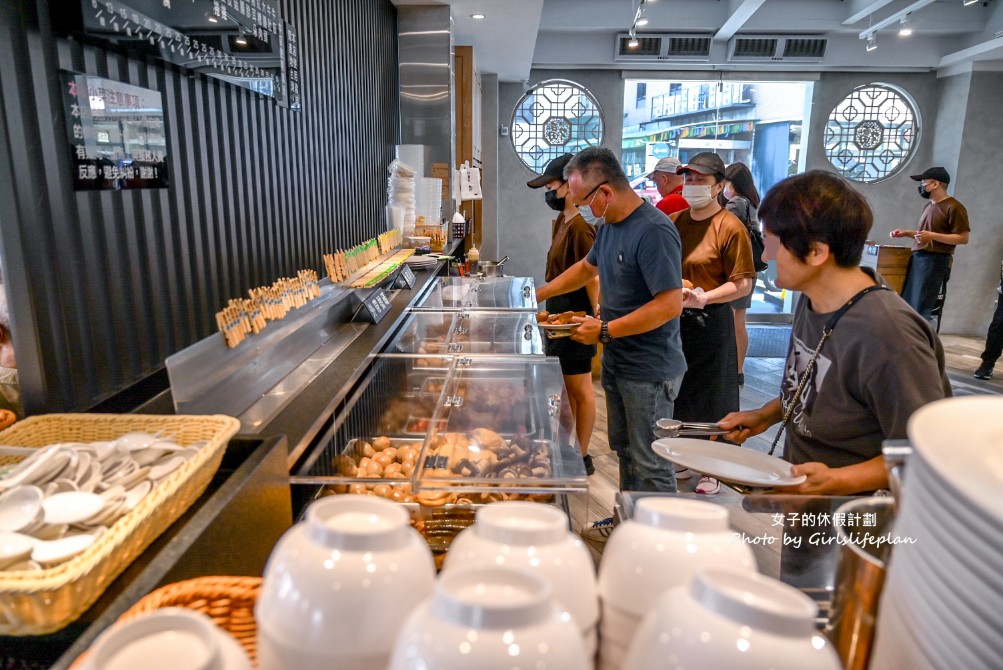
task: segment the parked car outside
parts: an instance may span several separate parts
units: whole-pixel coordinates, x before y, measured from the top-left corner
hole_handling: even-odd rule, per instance
[[[657,203],[661,198],[653,181],[647,178],[645,174],[635,178],[630,181],[631,188],[640,196],[653,205]]]

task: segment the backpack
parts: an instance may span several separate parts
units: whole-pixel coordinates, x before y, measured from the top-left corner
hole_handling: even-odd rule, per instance
[[[757,273],[765,270],[769,267],[762,257],[765,250],[765,245],[762,233],[759,229],[753,216],[751,204],[746,198],[739,196],[728,203],[728,208],[745,226],[750,238],[752,248],[754,269]]]

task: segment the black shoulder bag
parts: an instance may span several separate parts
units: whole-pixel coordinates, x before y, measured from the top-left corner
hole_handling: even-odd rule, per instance
[[[811,359],[806,367],[793,396],[790,404],[784,413],[780,428],[774,439],[768,454],[772,456],[775,450],[799,400],[824,345],[841,317],[855,304],[867,294],[877,290],[889,290],[886,286],[876,284],[864,289],[849,299],[849,301],[833,314],[825,326],[820,340],[812,355]]]

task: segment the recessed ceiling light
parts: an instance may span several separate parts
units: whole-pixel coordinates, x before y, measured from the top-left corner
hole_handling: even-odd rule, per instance
[[[487,17],[483,14],[476,13],[471,15],[471,18],[478,20],[481,20],[486,18]]]

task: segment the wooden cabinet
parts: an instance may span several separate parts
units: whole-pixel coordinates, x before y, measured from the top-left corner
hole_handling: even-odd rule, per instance
[[[456,154],[457,168],[465,162],[469,162],[471,166],[483,169],[482,156],[481,123],[481,107],[482,87],[480,74],[476,70],[473,47],[469,46],[455,46],[454,51],[454,74],[456,137]],[[481,241],[480,229],[482,217],[481,201],[468,201],[461,204],[461,210],[465,217],[474,221],[473,239]]]
[[[874,268],[885,280],[890,288],[901,295],[904,285],[912,253],[910,248],[896,245],[881,245],[870,243],[865,245],[860,266]]]

